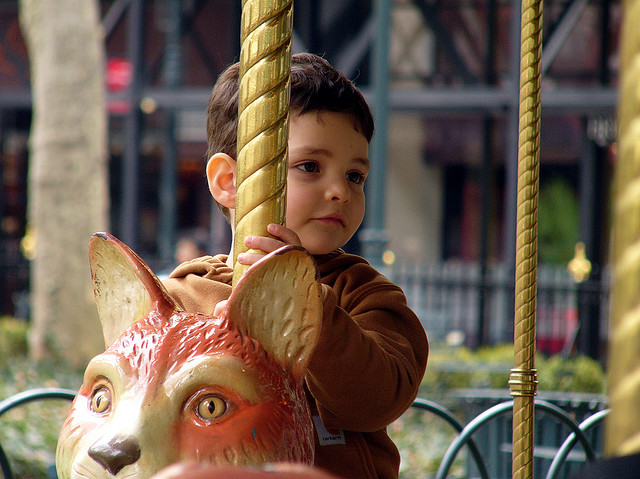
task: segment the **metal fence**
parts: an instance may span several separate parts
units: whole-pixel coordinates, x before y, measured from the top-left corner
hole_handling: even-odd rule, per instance
[[[420,318],[432,342],[446,341],[472,346],[513,341],[513,322],[514,286],[513,273],[504,264],[489,265],[484,271],[478,263],[457,260],[437,263],[397,262],[392,267],[381,270],[405,291],[410,306]],[[595,314],[599,323],[600,341],[606,342],[608,323],[608,293],[609,275],[607,270],[602,271],[599,280],[588,280],[578,284],[563,266],[538,265],[537,325],[538,350],[550,353],[560,352],[572,346],[584,311]],[[11,295],[0,294],[7,310],[14,308],[18,317],[28,317],[28,266],[25,259],[24,264],[10,264],[1,259],[7,255],[0,255],[0,292],[15,291]]]
[[[404,290],[409,304],[419,317],[432,341],[445,341],[473,346],[481,344],[493,344],[513,341],[513,327],[514,283],[513,274],[506,266],[501,264],[489,266],[483,270],[479,264],[472,262],[452,261],[450,262],[425,264],[413,263],[398,263],[384,272]],[[600,275],[600,280],[588,280],[578,284],[563,266],[539,265],[537,272],[537,340],[539,350],[550,353],[557,353],[572,347],[578,330],[582,310],[597,311],[601,341],[606,340],[608,306],[607,301],[609,276],[607,271]]]

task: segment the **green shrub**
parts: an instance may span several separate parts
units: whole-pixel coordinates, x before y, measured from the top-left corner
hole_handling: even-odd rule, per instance
[[[448,393],[455,389],[466,388],[497,388],[508,389],[508,382],[511,368],[513,368],[513,344],[477,348],[475,351],[468,348],[433,348],[430,354],[427,370],[420,389],[420,396],[437,400],[446,400]],[[606,384],[605,373],[602,367],[597,361],[585,356],[575,356],[564,358],[558,355],[549,357],[539,354],[535,357],[535,366],[538,372],[539,390],[548,390],[568,392],[604,393]]]
[[[433,347],[430,354],[426,372],[418,396],[440,402],[445,406],[451,408],[456,406],[456,401],[452,397],[451,392],[456,389],[482,388],[509,389],[509,375],[513,366],[513,344],[481,347],[474,351],[468,348],[457,348]],[[536,354],[535,366],[538,371],[538,390],[591,393],[602,394],[606,389],[606,375],[600,363],[586,356],[574,356],[567,358],[558,355],[547,357],[542,354]]]
[[[466,347],[454,348],[443,348],[436,346],[431,349],[427,369],[419,393],[420,397],[441,401],[447,405],[449,393],[453,390],[464,388],[506,388],[513,361],[513,345],[501,345],[493,347],[483,347],[474,351]]]
[[[536,364],[536,368],[538,369],[539,389],[546,390],[572,392],[599,393],[604,393],[606,386],[606,379],[604,370],[598,362],[586,356],[576,356],[566,359],[559,356],[554,356],[542,360],[540,365]]]
[[[28,329],[28,325],[26,321],[4,316],[6,317],[0,317],[0,361],[5,361],[9,358],[16,357],[26,357],[28,350],[28,342],[27,337]]]

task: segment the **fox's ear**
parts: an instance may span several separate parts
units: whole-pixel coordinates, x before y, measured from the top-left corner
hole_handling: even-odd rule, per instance
[[[318,280],[317,266],[311,255],[302,248],[290,245],[285,246],[266,256],[249,268],[238,282],[227,303],[227,313],[231,321],[262,345],[264,349],[271,353],[281,366],[292,373],[296,380],[300,380],[303,376],[319,337],[322,321],[321,285]]]
[[[123,243],[109,233],[95,233],[90,241],[89,256],[95,298],[106,347],[110,346],[130,325],[156,311],[160,318],[168,318],[181,309],[169,295],[165,288],[157,277],[140,257]]]

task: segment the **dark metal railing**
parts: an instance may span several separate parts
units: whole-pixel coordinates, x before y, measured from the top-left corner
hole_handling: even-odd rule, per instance
[[[394,282],[403,288],[410,306],[416,312],[433,342],[445,341],[453,336],[460,338],[462,343],[471,346],[513,342],[513,301],[514,281],[509,270],[505,265],[497,264],[486,268],[483,275],[479,263],[452,261],[451,262],[423,264],[417,263],[395,264],[385,272]],[[538,265],[537,322],[538,350],[550,354],[565,352],[574,345],[580,322],[580,312],[586,309],[597,312],[602,341],[606,341],[608,306],[608,287],[609,275],[604,272],[599,280],[589,280],[577,283],[564,266]]]
[[[436,478],[446,478],[457,455],[464,446],[468,447],[471,459],[482,479],[489,479],[490,475],[485,461],[492,459],[491,455],[481,449],[472,435],[487,424],[511,413],[514,401],[509,400],[498,403],[479,414],[465,425],[460,422],[452,411],[432,401],[419,398],[412,403],[412,408],[432,414],[445,422],[454,429],[457,435],[449,446],[440,464]],[[601,425],[608,412],[607,409],[597,411],[579,423],[574,418],[574,414],[544,400],[535,400],[536,412],[543,412],[565,427],[569,432],[557,449],[546,475],[546,479],[556,479],[570,452],[578,443],[584,452],[584,461],[589,462],[595,461],[598,453],[586,435],[587,431]],[[45,400],[59,399],[72,401],[76,392],[68,389],[56,388],[41,388],[26,391],[16,394],[0,402],[0,417],[9,411],[27,403]],[[14,477],[9,461],[4,451],[0,445],[0,468],[5,479],[13,479]]]

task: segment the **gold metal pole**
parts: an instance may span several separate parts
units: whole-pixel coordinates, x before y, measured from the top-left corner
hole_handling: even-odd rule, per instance
[[[609,355],[608,368],[610,413],[605,424],[605,447],[607,456],[621,456],[640,452],[640,160],[640,99],[638,95],[640,68],[640,30],[637,25],[640,20],[640,1],[626,0],[623,5],[624,11],[621,47],[621,78],[618,105],[618,154],[614,177],[614,199],[612,225],[612,257],[613,277],[611,289],[611,334],[609,340]]]
[[[519,124],[517,223],[515,279],[514,356],[514,367],[511,371],[509,383],[514,400],[513,419],[513,445],[512,478],[533,478],[534,397],[537,390],[537,373],[534,368],[535,348],[537,266],[537,231],[540,113],[540,64],[542,40],[542,0],[523,0],[522,8]]]
[[[293,0],[244,0],[242,4],[238,134],[237,147],[237,192],[235,209],[234,264],[234,286],[247,268],[237,263],[237,255],[248,250],[244,243],[245,237],[249,235],[268,236],[266,226],[271,223],[284,224],[286,201],[285,191],[287,170],[287,154],[290,84],[292,15]]]

